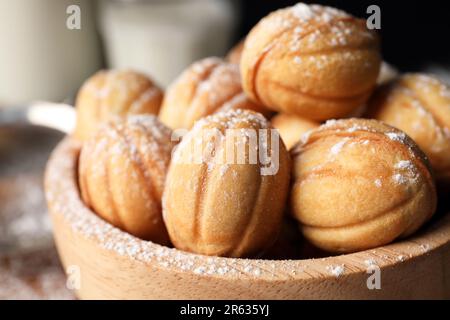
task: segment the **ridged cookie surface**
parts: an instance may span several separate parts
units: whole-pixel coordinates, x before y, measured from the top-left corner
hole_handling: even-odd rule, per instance
[[[351,252],[380,246],[388,243],[397,238],[410,235],[432,216],[436,207],[436,191],[430,167],[425,155],[405,133],[375,120],[349,119],[345,120],[330,121],[313,131],[292,150],[294,183],[292,187],[291,200],[292,213],[298,221],[305,237],[317,247],[333,252]]]
[[[319,121],[347,116],[367,101],[375,85],[380,66],[379,40],[376,33],[366,28],[365,20],[355,18],[342,11],[328,7],[300,3],[294,6],[276,11],[261,20],[251,31],[246,38],[240,64],[244,90],[253,100],[274,110],[284,112]]]
[[[79,160],[79,184],[83,201],[101,217],[117,227],[145,240],[150,240],[162,244],[168,244],[168,235],[162,219],[161,201],[167,170],[169,166],[173,144],[171,140],[171,131],[159,122],[155,116],[149,115],[136,115],[109,121],[89,140],[83,145]]]
[[[131,115],[132,114],[158,114],[163,98],[163,92],[155,84],[151,79],[141,73],[129,70],[103,70],[98,72],[86,81],[81,88],[76,99],[77,121],[75,132],[75,137],[81,140],[86,140],[93,135],[103,122],[108,121],[111,117]]]
[[[209,255],[238,257],[259,255],[275,241],[281,226],[289,186],[289,156],[276,131],[271,129],[267,120],[260,114],[245,110],[234,110],[215,114],[199,121],[176,148],[167,178],[163,199],[163,215],[172,243],[179,249]]]

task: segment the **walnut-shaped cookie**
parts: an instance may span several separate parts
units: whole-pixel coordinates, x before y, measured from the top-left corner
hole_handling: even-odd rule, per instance
[[[129,70],[103,70],[96,73],[83,84],[77,96],[76,101],[77,121],[74,136],[83,141],[91,137],[104,121],[108,121],[111,117],[122,116],[133,114],[158,114],[163,98],[163,92],[153,81],[143,74]]]
[[[115,226],[140,238],[163,244],[169,244],[168,235],[162,219],[161,199],[164,187],[166,174],[169,166],[173,144],[171,140],[171,131],[157,120],[154,115],[133,115],[126,118],[118,118],[107,122],[83,145],[79,160],[79,183],[82,201],[101,217]]]
[[[347,116],[366,102],[376,84],[381,61],[379,50],[379,38],[373,30],[367,30],[365,19],[358,19],[342,11],[329,7],[299,3],[294,6],[273,12],[259,22],[246,37],[240,65],[244,91],[255,101],[274,110],[291,114],[318,121]]]
[[[276,130],[271,129],[269,123],[261,114],[246,110],[232,110],[227,112],[221,112],[199,120],[176,148],[167,177],[163,200],[163,216],[172,242],[176,248],[207,255],[237,257],[248,257],[260,255],[274,243],[280,230],[288,192],[290,175],[289,155]]]
[[[251,101],[242,90],[241,80],[238,66],[234,64],[228,63],[218,58],[206,58],[195,63],[190,66],[171,84],[166,93],[159,116],[160,120],[172,129],[190,129],[196,121],[203,117],[210,115],[216,112],[232,109],[248,109],[263,113],[270,114],[269,110]]]
[[[379,89],[372,99],[370,103],[368,116],[380,120],[400,129],[409,135],[427,155],[432,165],[436,175],[436,179],[441,183],[450,186],[450,87],[435,77],[422,74],[406,74],[395,81]]]
[[[435,210],[437,198],[430,166],[426,157],[413,140],[401,131],[376,120],[353,119],[330,121],[318,128],[311,131],[291,152],[293,164],[293,183],[291,195],[291,212],[298,221],[305,238],[319,248],[332,252],[352,252],[384,245],[396,239],[410,235],[432,216]]]

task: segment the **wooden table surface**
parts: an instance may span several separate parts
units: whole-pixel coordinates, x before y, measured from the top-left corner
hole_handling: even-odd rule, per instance
[[[66,288],[66,279],[53,243],[51,227],[44,197],[42,181],[44,168],[49,154],[62,135],[55,131],[38,127],[26,126],[0,126],[0,299],[74,299],[73,293]]]

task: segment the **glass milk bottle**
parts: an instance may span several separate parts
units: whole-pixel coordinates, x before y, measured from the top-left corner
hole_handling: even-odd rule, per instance
[[[117,68],[132,68],[146,73],[152,77],[161,85],[166,86],[186,68],[192,62],[204,57],[214,55],[223,55],[229,46],[234,29],[237,24],[237,16],[236,7],[232,1],[222,0],[131,0],[125,1],[102,0],[100,4],[100,16],[101,30],[106,50],[107,61],[110,67]]]
[[[0,106],[21,104],[36,100],[60,101],[73,94],[84,80],[99,68],[101,61],[98,38],[96,34],[93,10],[93,1],[89,0],[0,0]],[[71,5],[77,5],[80,9],[80,29],[68,29],[66,23],[69,16],[66,9]]]

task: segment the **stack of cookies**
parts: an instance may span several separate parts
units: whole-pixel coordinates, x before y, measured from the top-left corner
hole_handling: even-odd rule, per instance
[[[450,88],[433,76],[417,74],[400,75],[380,58],[380,38],[375,31],[367,29],[366,22],[340,10],[324,6],[300,4],[276,11],[261,20],[225,59],[210,57],[194,63],[185,70],[164,93],[148,77],[133,71],[102,71],[87,80],[79,93],[76,104],[78,116],[74,137],[83,142],[79,160],[79,186],[82,200],[101,217],[115,226],[140,238],[200,254],[231,257],[287,257],[306,243],[329,253],[352,252],[381,246],[416,232],[435,213],[437,201],[436,180],[441,191],[450,186]]]

